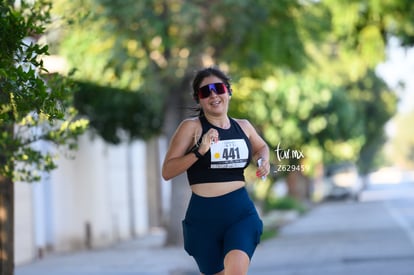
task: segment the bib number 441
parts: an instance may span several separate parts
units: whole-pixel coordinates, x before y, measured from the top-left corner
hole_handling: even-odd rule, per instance
[[[211,151],[211,168],[217,168],[215,169],[226,168],[243,168],[247,163],[249,152],[246,142],[242,139],[234,139],[230,140],[222,140],[212,145],[210,149]]]
[[[237,147],[232,147],[228,148],[228,147],[223,149],[222,158],[226,160],[233,159],[240,159],[240,155],[239,148]]]

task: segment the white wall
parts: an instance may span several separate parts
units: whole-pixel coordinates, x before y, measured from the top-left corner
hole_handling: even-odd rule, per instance
[[[15,230],[15,242],[14,246],[15,250],[15,263],[17,264],[26,262],[34,258],[36,254],[34,246],[34,234],[33,221],[32,202],[33,204],[32,195],[32,188],[30,184],[24,183],[15,183],[15,222],[14,226]]]
[[[162,220],[164,224],[168,224],[169,222],[170,209],[171,197],[171,180],[166,181],[161,177],[160,176],[161,186],[161,198],[162,216]],[[159,148],[158,152],[159,156],[159,167],[163,167],[162,166],[166,152],[168,149],[169,141],[164,137],[160,137],[158,140],[158,144]]]
[[[16,208],[15,216],[16,226],[15,236],[16,240],[16,265],[36,258],[39,250],[46,251],[49,246],[55,251],[72,251],[86,248],[89,244],[93,247],[99,247],[140,235],[146,234],[149,230],[148,213],[147,185],[148,174],[146,163],[147,148],[145,141],[137,141],[129,145],[123,144],[116,146],[107,144],[98,137],[91,138],[91,134],[87,133],[80,137],[77,151],[69,158],[63,156],[64,152],[59,152],[60,156],[57,162],[58,168],[36,186],[22,183],[17,187],[15,200]]]
[[[87,242],[87,225],[89,223],[93,247],[106,245],[115,241],[128,239],[135,232],[131,232],[135,225],[140,234],[148,230],[146,222],[146,202],[141,197],[141,190],[146,189],[145,160],[145,142],[136,142],[130,146],[124,144],[116,146],[107,144],[97,137],[92,141],[88,135],[83,135],[79,142],[79,149],[74,160],[60,159],[58,163],[59,168],[52,173],[54,205],[60,205],[55,209],[53,218],[54,222],[55,250],[70,250],[85,246]],[[128,151],[133,156],[129,159],[133,162],[128,163]],[[134,167],[132,171],[127,168]]]
[[[109,202],[108,177],[107,173],[109,172],[106,166],[106,146],[99,138],[90,143],[88,135],[83,135],[79,141],[79,148],[74,159],[70,159],[62,157],[58,160],[57,164],[59,168],[51,173],[53,205],[54,209],[52,217],[53,245],[54,249],[58,251],[65,250],[71,250],[84,247],[86,244],[86,226],[88,222],[91,226],[93,236],[99,236],[102,243],[110,243],[113,239],[111,231],[111,225],[108,213],[110,209]]]
[[[148,232],[149,226],[148,207],[149,203],[147,199],[147,187],[148,189],[147,180],[148,177],[147,172],[147,167],[145,155],[147,154],[145,143],[141,142],[135,142],[131,145],[130,152],[130,156],[132,161],[131,170],[132,183],[131,190],[133,197],[131,201],[132,209],[132,218],[134,235],[138,236],[144,234]]]

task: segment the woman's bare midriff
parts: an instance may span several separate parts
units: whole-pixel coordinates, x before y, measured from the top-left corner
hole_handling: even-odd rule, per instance
[[[245,186],[245,182],[243,181],[232,181],[228,182],[213,182],[209,183],[195,184],[191,185],[192,192],[193,192],[198,195],[204,197],[214,197],[224,195]]]

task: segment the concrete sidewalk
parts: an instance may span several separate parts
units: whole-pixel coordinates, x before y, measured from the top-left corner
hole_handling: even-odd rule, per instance
[[[164,247],[165,232],[161,229],[134,240],[130,240],[107,248],[78,251],[73,253],[48,255],[43,259],[17,267],[14,275],[133,275],[188,275],[199,274],[197,266],[193,259],[185,252],[183,247]],[[298,218],[297,211],[275,211],[263,217],[264,226],[270,230],[275,230],[280,227],[292,222]]]
[[[401,207],[414,209],[414,200],[400,201],[398,205],[381,202],[347,203],[327,203],[318,206],[296,221],[284,226],[277,237],[261,243],[258,247],[252,261],[249,275],[272,275],[276,274],[287,275],[361,275],[414,275],[414,244],[401,227],[390,212],[390,207]],[[85,251],[64,255],[53,255],[29,264],[17,267],[15,275],[177,275],[192,275],[199,274],[192,258],[186,254],[182,247],[162,248],[164,233],[156,232],[146,237],[119,244],[110,248],[99,250]],[[406,215],[409,220],[413,217]]]
[[[165,233],[159,230],[148,235],[134,240],[123,242],[108,248],[90,250],[67,254],[61,254],[49,255],[43,259],[29,264],[18,266],[14,275],[120,275],[135,275],[154,274],[165,275],[198,274],[196,266],[192,258],[188,256],[182,247],[163,247],[163,242],[165,238]]]
[[[182,247],[164,247],[165,233],[163,230],[155,230],[154,232],[138,239],[126,241],[111,247],[74,252],[74,253],[48,255],[43,259],[17,267],[14,275],[102,275],[142,275],[146,274],[150,275],[190,275],[199,274],[197,266],[192,257],[187,254]],[[263,218],[265,228],[269,228],[274,229],[285,225],[292,222],[298,218],[297,212],[293,211],[275,211]]]

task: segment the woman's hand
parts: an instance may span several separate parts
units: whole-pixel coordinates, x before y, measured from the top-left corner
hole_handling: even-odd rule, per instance
[[[209,150],[212,143],[217,143],[219,139],[219,135],[217,130],[213,128],[211,128],[203,135],[199,149],[199,153],[203,155]]]
[[[257,160],[258,164],[258,167],[256,171],[256,176],[263,179],[269,174],[270,168],[270,164],[268,160],[266,159],[261,158]]]

